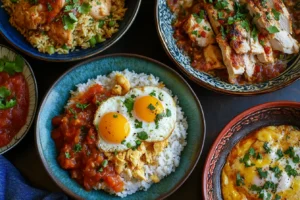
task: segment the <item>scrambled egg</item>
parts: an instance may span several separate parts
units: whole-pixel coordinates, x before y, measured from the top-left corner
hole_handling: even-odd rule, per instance
[[[144,169],[144,165],[158,165],[156,157],[167,147],[168,143],[168,139],[158,142],[151,143],[143,142],[141,144],[136,150],[130,149],[128,151],[111,153],[106,152],[105,154],[108,158],[108,160],[114,163],[116,172],[119,174],[123,173],[129,178],[127,179],[135,178],[139,180],[146,180]],[[149,178],[155,183],[159,182],[160,180],[157,175],[153,174]]]
[[[224,200],[236,200],[259,199],[267,200],[292,199],[290,200],[300,199],[300,130],[296,127],[284,125],[282,126],[273,126],[265,127],[251,134],[239,142],[232,150],[228,157],[225,165],[222,171],[222,192]]]

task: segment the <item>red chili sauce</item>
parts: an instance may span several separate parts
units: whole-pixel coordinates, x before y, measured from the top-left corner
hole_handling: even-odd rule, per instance
[[[74,179],[87,190],[90,190],[97,186],[100,182],[104,181],[110,188],[116,192],[122,191],[124,184],[120,177],[116,172],[112,163],[108,162],[107,166],[103,167],[103,162],[106,158],[103,151],[102,153],[97,147],[97,132],[93,124],[94,116],[97,109],[97,104],[102,101],[111,96],[110,91],[106,91],[101,85],[92,85],[87,91],[72,99],[77,103],[68,107],[65,111],[65,113],[52,119],[52,123],[55,128],[52,132],[52,137],[55,141],[58,152],[58,161],[61,167],[69,171],[72,178]],[[77,106],[80,104],[86,106]]]
[[[10,75],[5,72],[0,72],[0,87],[4,87],[8,89],[12,94],[7,98],[8,100],[12,99],[16,99],[16,105],[11,108],[5,109],[0,109],[0,147],[7,145],[12,139],[20,130],[24,126],[26,122],[27,117],[29,108],[29,91],[27,83],[22,73],[15,73],[14,75]]]

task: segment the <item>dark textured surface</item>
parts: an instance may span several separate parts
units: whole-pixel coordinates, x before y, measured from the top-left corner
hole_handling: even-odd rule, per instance
[[[295,82],[294,84],[286,88],[273,93],[257,96],[243,97],[222,95],[205,89],[189,81],[190,84],[196,93],[203,107],[206,119],[207,131],[205,143],[202,155],[196,168],[189,178],[179,190],[169,197],[169,199],[202,199],[201,189],[202,187],[202,170],[208,151],[214,140],[222,129],[233,117],[252,106],[266,102],[282,100],[300,101],[300,81]],[[168,57],[161,45],[156,31],[154,15],[154,0],[143,0],[138,16],[132,26],[124,36],[115,45],[100,55],[115,53],[133,53],[147,56],[162,62],[173,68],[177,69]],[[27,135],[15,148],[4,154],[21,172],[31,185],[43,189],[51,191],[57,191],[61,190],[55,184],[44,169],[40,160],[35,146],[34,137],[33,126]],[[32,59],[25,55],[33,69],[38,83],[39,95],[40,101],[45,94],[47,90],[51,85],[60,75],[78,62],[66,63],[48,63]],[[3,39],[0,39],[0,43],[7,44]]]

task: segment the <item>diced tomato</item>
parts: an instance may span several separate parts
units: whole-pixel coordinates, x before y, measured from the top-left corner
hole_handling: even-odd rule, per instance
[[[264,46],[264,50],[266,54],[270,54],[271,52],[271,47],[269,46]]]
[[[225,21],[221,19],[219,20],[218,20],[221,25],[222,25],[226,22]]]
[[[205,31],[203,31],[200,33],[201,37],[204,37],[205,38],[207,34]]]

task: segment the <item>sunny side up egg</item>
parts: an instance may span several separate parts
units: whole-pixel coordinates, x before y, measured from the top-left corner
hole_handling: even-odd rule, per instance
[[[152,142],[162,141],[168,138],[171,134],[175,126],[176,118],[176,105],[172,97],[165,91],[157,87],[147,86],[143,87],[132,88],[125,96],[115,96],[108,99],[101,103],[96,112],[94,120],[94,125],[98,132],[98,148],[99,148],[106,152],[123,151],[128,149],[137,147],[141,142],[141,141]]]

